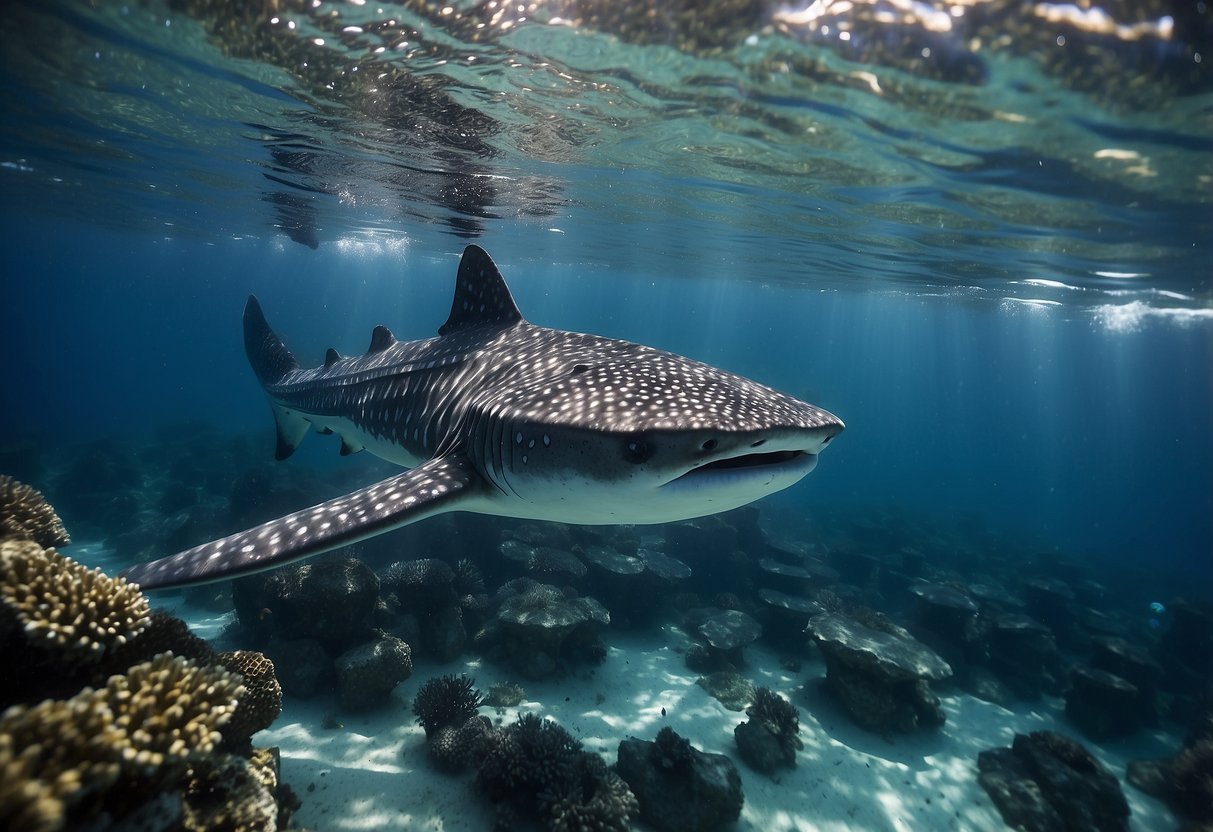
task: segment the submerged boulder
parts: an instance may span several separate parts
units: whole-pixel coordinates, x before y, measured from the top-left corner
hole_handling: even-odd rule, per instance
[[[739,818],[744,799],[740,775],[734,765],[725,755],[701,752],[667,726],[659,732],[654,742],[627,737],[619,745],[616,769],[638,800],[641,819],[655,828],[669,832],[704,832],[724,827]]]
[[[945,716],[929,686],[929,682],[951,677],[951,668],[940,656],[899,628],[887,624],[889,630],[879,630],[862,624],[843,614],[829,613],[811,618],[808,630],[822,651],[827,667],[826,686],[840,702],[855,722],[868,730],[909,732],[920,726],[937,727],[944,723]]]
[[[385,636],[347,651],[336,659],[335,664],[339,697],[343,707],[351,711],[363,711],[372,709],[386,703],[392,691],[398,683],[407,679],[412,673],[411,649],[405,642],[392,636]]]
[[[752,704],[745,710],[750,719],[736,726],[734,733],[740,755],[745,762],[758,771],[771,775],[782,767],[793,768],[796,764],[796,753],[803,746],[799,736],[799,716],[796,707],[790,702],[766,687],[759,687],[755,692]]]
[[[285,639],[314,638],[334,655],[365,641],[371,632],[369,622],[378,600],[380,581],[371,568],[357,558],[341,557],[306,562],[243,578],[233,582],[233,597],[239,622],[246,633],[263,640],[272,635]]]
[[[570,597],[554,586],[530,582],[520,586],[520,591],[506,598],[498,609],[497,622],[504,649],[517,671],[528,678],[537,679],[545,678],[555,673],[561,659],[600,658],[606,653],[598,637],[599,631],[611,622],[609,613],[598,601],[589,597]]]
[[[978,755],[979,781],[998,808],[1005,822],[1013,828],[1037,832],[1118,832],[1128,830],[1129,807],[1117,779],[1085,748],[1075,740],[1050,731],[1016,735],[1011,747],[984,750]]]

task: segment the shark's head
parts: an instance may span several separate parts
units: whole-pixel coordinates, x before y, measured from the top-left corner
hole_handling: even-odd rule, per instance
[[[539,328],[521,322],[502,339],[513,360],[514,377],[498,388],[500,394],[480,404],[472,451],[487,478],[507,496],[534,508],[529,516],[580,523],[669,522],[735,508],[792,485],[812,471],[821,452],[845,426],[831,413],[748,379],[677,355],[628,342]]]

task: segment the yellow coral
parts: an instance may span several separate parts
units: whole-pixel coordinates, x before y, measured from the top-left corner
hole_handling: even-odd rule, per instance
[[[48,700],[34,706],[14,706],[0,715],[0,828],[30,832],[50,832],[64,827],[71,808],[121,782],[138,783],[154,779],[178,779],[190,755],[210,753],[221,739],[217,729],[235,712],[237,698],[244,692],[239,677],[218,667],[198,665],[188,660],[165,654],[131,668],[126,674],[111,677],[103,689],[86,688],[70,700]]]
[[[33,541],[44,547],[62,546],[70,543],[70,538],[57,514],[39,491],[6,475],[0,475],[0,539],[13,538]]]
[[[66,652],[70,660],[94,663],[109,649],[119,646],[140,633],[149,622],[149,604],[136,585],[121,579],[111,579],[98,569],[89,569],[51,549],[44,549],[33,541],[9,539],[0,541],[0,602],[20,623],[31,642]]]
[[[167,653],[129,669],[126,674],[110,677],[104,691],[107,701],[112,704],[116,725],[126,733],[135,752],[135,764],[158,766],[167,758],[183,758],[192,753],[209,754],[222,739],[218,729],[235,713],[238,699],[245,691],[239,676],[216,666],[203,666]]]
[[[227,747],[231,748],[251,738],[254,733],[270,726],[281,711],[282,699],[282,689],[275,675],[275,669],[271,660],[262,653],[254,651],[236,651],[217,654],[217,663],[242,677],[245,689],[240,698],[238,708],[223,732]]]

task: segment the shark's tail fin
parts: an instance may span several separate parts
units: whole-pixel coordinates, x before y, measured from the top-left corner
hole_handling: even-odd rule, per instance
[[[246,304],[243,317],[244,335],[246,354],[253,369],[262,385],[272,384],[281,380],[288,372],[299,368],[298,363],[275,332],[269,326],[255,296],[250,295]]]
[[[298,363],[279,337],[269,326],[255,296],[250,295],[246,304],[243,319],[245,348],[250,363],[258,379],[263,386],[277,383],[291,371],[299,368]],[[306,419],[276,403],[272,403],[277,429],[276,459],[282,460],[291,455],[308,430],[308,423]]]

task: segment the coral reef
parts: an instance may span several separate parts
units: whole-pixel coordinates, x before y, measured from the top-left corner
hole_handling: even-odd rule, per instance
[[[731,671],[719,671],[698,678],[695,683],[706,690],[710,696],[716,699],[727,709],[733,711],[742,711],[753,701],[755,690],[753,684],[741,675]]]
[[[264,653],[274,661],[277,677],[284,691],[292,696],[304,698],[313,696],[321,690],[323,684],[334,676],[335,671],[333,661],[319,641],[311,638],[289,639],[273,636],[265,643]]]
[[[261,654],[249,652],[218,654],[174,615],[151,610],[137,586],[87,568],[34,541],[9,537],[0,542],[0,648],[14,671],[0,680],[0,707],[17,702],[0,714],[0,828],[21,832],[114,828],[178,829],[189,832],[270,832],[285,826],[297,801],[278,779],[276,757],[250,748],[249,737],[272,722],[280,710],[281,695],[272,664]]]
[[[348,650],[336,659],[335,664],[339,697],[344,708],[353,711],[364,711],[386,704],[391,692],[399,682],[406,680],[412,673],[411,649],[406,642],[391,636],[384,636]]]
[[[336,655],[364,642],[374,634],[368,622],[378,600],[380,581],[371,568],[355,557],[335,557],[296,564],[240,579],[233,583],[233,597],[239,622],[244,632],[259,645],[272,635],[293,639],[309,637],[318,640],[330,654]]]
[[[270,726],[281,712],[282,702],[282,689],[276,677],[274,663],[263,654],[255,651],[233,651],[216,655],[216,663],[241,677],[244,689],[239,699],[237,708],[223,732],[225,747],[238,748],[248,743],[253,734]]]
[[[498,806],[498,828],[513,828],[516,817],[535,817],[548,828],[555,830],[593,830],[597,832],[625,832],[630,829],[629,820],[638,810],[636,799],[625,783],[600,758],[581,749],[580,743],[556,723],[528,714],[506,728],[487,736],[476,781],[479,790]]]
[[[70,544],[70,537],[57,514],[39,491],[6,475],[0,475],[0,539],[30,540],[44,548],[51,548]]]
[[[484,700],[482,694],[474,688],[475,680],[465,675],[448,675],[429,679],[419,689],[411,705],[417,722],[422,726],[428,739],[432,738],[439,729],[445,727],[459,727],[471,717],[477,714],[477,710]]]
[[[0,630],[5,627],[4,618],[14,621],[23,631],[28,642],[74,662],[97,663],[107,650],[117,648],[142,632],[149,622],[149,605],[136,586],[121,579],[111,579],[98,569],[88,569],[51,549],[45,549],[35,542],[9,539],[0,542]]]
[[[796,752],[803,746],[799,736],[799,716],[796,708],[792,703],[765,687],[759,687],[755,691],[753,704],[745,711],[750,719],[736,727],[734,733],[740,755],[745,762],[760,772],[771,774],[781,767],[794,767],[796,763]]]
[[[451,661],[462,652],[468,641],[468,635],[463,616],[465,604],[474,609],[479,603],[475,595],[466,591],[477,589],[477,574],[468,574],[469,564],[465,562],[460,574],[444,561],[432,558],[397,561],[381,573],[381,581],[384,588],[392,593],[388,601],[394,599],[401,613],[415,621],[416,635],[408,639],[413,647],[441,662]],[[483,591],[482,581],[478,587]]]
[[[1016,735],[1011,747],[985,750],[978,755],[979,781],[997,807],[1008,825],[1016,829],[1055,830],[1062,832],[1120,832],[1128,830],[1129,808],[1117,779],[1083,746],[1070,738],[1048,731],[1041,731],[1026,735]]]
[[[669,832],[704,832],[728,826],[739,818],[744,799],[740,776],[732,762],[724,755],[707,753],[697,750],[667,726],[659,732],[655,741],[626,738],[618,747],[616,770],[636,796],[641,820],[657,829]]]
[[[496,683],[490,686],[489,691],[484,700],[484,704],[496,708],[515,707],[525,699],[525,690],[521,686],[510,683]]]
[[[35,706],[13,706],[0,717],[0,770],[6,773],[0,812],[0,824],[11,829],[60,829],[75,825],[76,814],[95,812],[99,800],[113,813],[129,810],[141,787],[179,783],[190,758],[211,753],[221,741],[220,727],[232,717],[243,689],[239,677],[224,670],[164,654],[151,661],[132,667],[127,674],[113,676],[103,689],[86,688],[70,700],[47,700]]]
[[[598,631],[610,622],[609,612],[598,602],[590,597],[568,597],[557,587],[529,582],[515,583],[513,588],[519,590],[505,597],[497,613],[497,622],[502,651],[519,673],[530,679],[543,679],[554,674],[562,660],[599,659],[606,653],[598,639]]]
[[[495,731],[487,718],[479,716],[468,717],[460,726],[446,725],[438,729],[427,743],[429,755],[439,769],[451,773],[462,771],[480,756]]]

